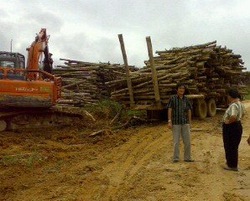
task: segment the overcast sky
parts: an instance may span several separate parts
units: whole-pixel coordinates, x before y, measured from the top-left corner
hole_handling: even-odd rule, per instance
[[[123,63],[118,34],[123,34],[129,64],[141,67],[144,65],[144,61],[148,59],[146,40],[147,35],[151,37],[153,47],[153,51],[169,49],[175,47],[180,47],[200,44],[210,42],[216,40],[218,45],[225,46],[236,54],[240,54],[245,64],[244,66],[250,71],[250,0],[244,0],[132,0],[30,0],[0,0],[0,50],[9,51],[12,43],[12,50],[27,55],[26,49],[31,43],[41,28],[47,28],[47,32],[50,36],[49,44],[49,48],[52,53],[56,65],[64,63],[58,58],[65,58],[97,63],[100,62]]]

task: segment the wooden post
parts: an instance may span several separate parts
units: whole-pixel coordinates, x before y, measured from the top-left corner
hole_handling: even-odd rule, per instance
[[[152,73],[152,78],[154,87],[154,91],[156,104],[158,106],[160,106],[160,96],[158,82],[157,74],[154,62],[153,55],[153,50],[151,40],[150,36],[146,37],[147,46],[148,50],[148,54],[150,62],[151,69]]]
[[[130,101],[130,106],[131,108],[134,107],[135,103],[133,93],[132,84],[130,76],[129,68],[127,58],[126,52],[125,48],[122,34],[118,34],[118,36],[120,43],[122,53],[125,67],[126,71],[127,86],[128,86]]]

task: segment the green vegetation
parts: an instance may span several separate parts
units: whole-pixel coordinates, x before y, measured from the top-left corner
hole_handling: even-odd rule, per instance
[[[5,166],[8,166],[20,164],[20,161],[21,157],[17,155],[15,156],[5,156],[1,158],[0,163],[1,164]]]
[[[250,83],[248,86],[247,84],[247,89],[246,90],[247,94],[245,95],[244,96],[245,101],[246,100],[250,100]]]
[[[141,117],[146,117],[146,111],[142,110],[127,110],[126,115],[128,117],[136,116]]]
[[[113,117],[122,109],[122,105],[119,104],[119,103],[109,100],[103,100],[98,102],[94,105],[92,104],[85,106],[85,109],[93,115],[96,117],[94,118],[103,119],[109,119]]]
[[[40,164],[43,160],[42,154],[41,156],[39,153],[35,152],[33,153],[27,158],[25,162],[26,164],[29,168],[33,168],[35,165]]]
[[[43,160],[42,156],[36,152],[29,154],[23,154],[9,155],[5,156],[0,159],[0,165],[9,166],[18,165],[22,165],[26,166],[30,168],[32,168],[36,165],[41,163]]]
[[[125,120],[133,116],[144,117],[145,117],[146,112],[144,111],[140,111],[130,110],[117,102],[110,100],[106,99],[106,100],[99,101],[98,103],[94,105],[92,104],[85,106],[85,109],[92,114],[95,118],[104,120],[113,119],[116,115],[120,113],[120,121]]]

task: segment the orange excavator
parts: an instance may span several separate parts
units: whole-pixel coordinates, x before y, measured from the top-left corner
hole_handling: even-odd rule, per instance
[[[27,61],[27,65],[25,68],[25,57],[19,53],[7,52],[1,51],[0,54],[0,131],[8,129],[14,129],[22,124],[30,127],[34,127],[34,124],[39,127],[46,125],[53,125],[58,122],[58,114],[55,118],[55,110],[53,109],[61,95],[61,78],[51,74],[53,61],[49,52],[48,43],[49,37],[46,32],[46,28],[42,28],[35,38],[34,42],[27,48],[28,54]]]

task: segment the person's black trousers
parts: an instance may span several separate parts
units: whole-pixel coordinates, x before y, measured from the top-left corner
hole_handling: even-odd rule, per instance
[[[223,124],[223,140],[225,152],[226,159],[228,167],[233,168],[237,168],[238,164],[238,148],[241,140],[242,134],[242,125],[240,121],[235,122],[230,124]]]

